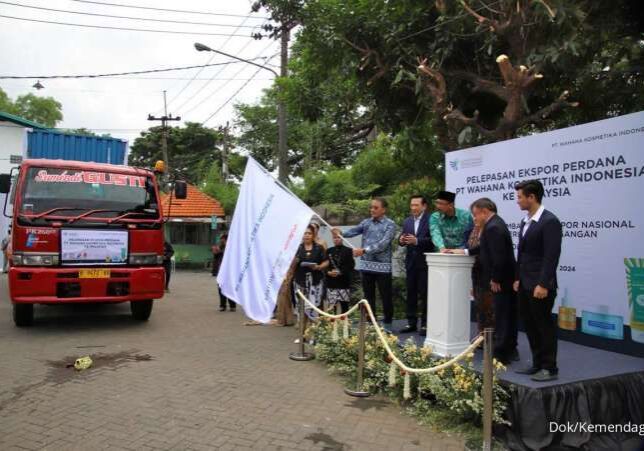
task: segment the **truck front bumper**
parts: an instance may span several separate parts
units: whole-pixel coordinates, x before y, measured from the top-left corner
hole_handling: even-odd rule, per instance
[[[60,303],[120,302],[163,298],[164,291],[165,273],[163,267],[135,267],[90,268],[94,269],[105,269],[110,271],[109,277],[103,278],[80,278],[80,268],[58,267],[53,268],[33,267],[11,267],[9,271],[9,278],[10,296],[13,303],[28,303],[37,304]]]

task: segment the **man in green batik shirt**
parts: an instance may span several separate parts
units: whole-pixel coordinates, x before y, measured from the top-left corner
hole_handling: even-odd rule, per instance
[[[454,204],[456,193],[445,191],[440,191],[435,202],[436,211],[430,216],[430,231],[432,240],[435,246],[440,252],[444,252],[448,249],[464,248],[467,240],[466,232],[472,230],[473,226],[473,221],[471,215],[468,211],[456,208]]]

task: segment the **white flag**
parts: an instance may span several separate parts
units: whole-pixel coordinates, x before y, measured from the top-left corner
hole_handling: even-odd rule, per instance
[[[255,320],[266,323],[270,320],[276,304],[278,292],[314,212],[300,200],[282,187],[254,160],[249,158],[245,171],[228,238],[225,254],[217,279],[224,295],[242,306],[247,316]]]

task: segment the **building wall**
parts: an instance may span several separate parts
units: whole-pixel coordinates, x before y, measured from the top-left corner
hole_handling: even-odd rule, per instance
[[[18,165],[10,164],[10,155],[24,156],[26,155],[27,143],[27,129],[23,127],[10,122],[0,121],[0,173],[6,173],[10,172],[11,168]]]
[[[205,268],[212,259],[211,247],[216,241],[222,232],[211,230],[210,223],[200,223],[168,222],[165,226],[165,234],[166,238],[172,245],[175,251],[175,262],[177,267],[190,268]],[[192,233],[186,233],[188,228],[192,229]]]
[[[172,244],[175,251],[175,262],[177,267],[204,268],[212,259],[211,246],[201,245],[177,244]]]

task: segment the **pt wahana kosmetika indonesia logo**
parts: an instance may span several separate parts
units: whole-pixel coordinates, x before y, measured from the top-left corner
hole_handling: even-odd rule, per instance
[[[459,160],[451,160],[450,162],[449,160],[449,165],[454,171],[458,170],[459,166]]]

